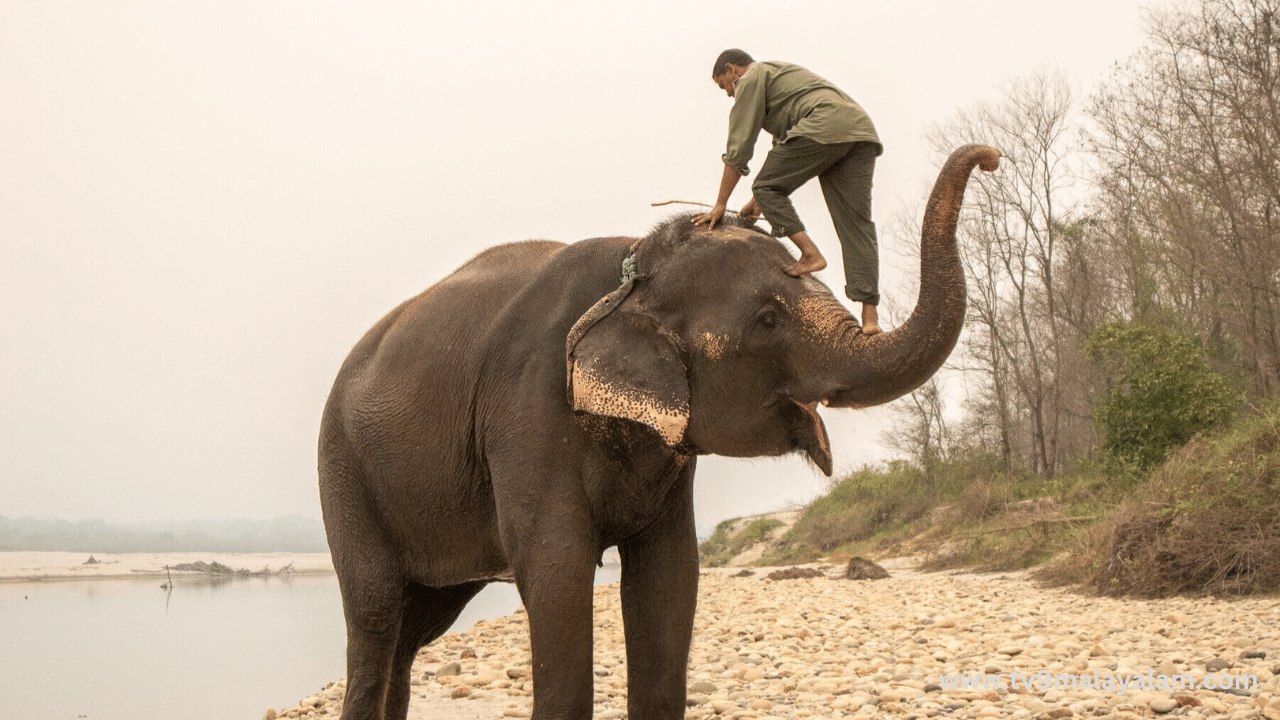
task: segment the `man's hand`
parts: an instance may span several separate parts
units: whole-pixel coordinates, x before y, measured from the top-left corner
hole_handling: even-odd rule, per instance
[[[739,215],[754,222],[758,220],[761,214],[760,209],[753,195],[752,197],[742,208],[739,212]]]
[[[722,178],[716,203],[711,211],[694,216],[693,221],[697,226],[713,229],[727,211],[727,203],[741,175],[733,166],[725,164],[723,169]]]
[[[713,229],[722,218],[727,211],[727,204],[717,203],[709,212],[696,215],[693,218],[694,224],[709,229]]]

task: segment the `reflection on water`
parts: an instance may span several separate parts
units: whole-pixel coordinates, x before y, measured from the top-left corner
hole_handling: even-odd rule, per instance
[[[171,592],[158,588],[161,579],[0,583],[0,688],[4,719],[82,718],[100,720],[170,717],[198,719],[259,718],[266,706],[288,707],[344,675],[345,629],[336,578],[332,575],[285,577],[219,578],[177,578]],[[521,606],[514,584],[494,583],[470,602],[453,629],[466,630],[479,620],[507,615]],[[620,572],[616,566],[599,569],[597,583],[616,582]]]
[[[86,717],[90,720],[157,717],[257,718],[266,706],[293,703],[342,675],[343,624],[336,580],[329,575],[233,579],[179,578],[171,593],[159,588],[159,580],[57,581],[0,585],[0,635],[5,649],[0,658],[0,674],[6,687],[6,718]]]

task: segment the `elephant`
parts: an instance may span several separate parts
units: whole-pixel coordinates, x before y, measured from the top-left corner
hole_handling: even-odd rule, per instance
[[[412,663],[420,648],[447,631],[465,606],[488,582],[514,582],[527,612],[532,653],[533,719],[589,718],[593,708],[593,578],[605,549],[618,547],[630,719],[683,718],[699,571],[692,486],[699,454],[752,457],[800,453],[829,476],[833,469],[828,434],[816,407],[861,408],[887,402],[920,386],[940,367],[956,343],[965,315],[965,285],[954,230],[971,169],[995,170],[1000,152],[986,145],[957,148],[943,166],[926,209],[922,228],[920,292],[913,313],[898,329],[869,337],[822,281],[784,272],[795,260],[780,242],[739,217],[708,231],[678,215],[642,238],[604,237],[572,243],[528,241],[491,247],[378,322],[353,348],[337,375],[323,413],[318,451],[319,496],[347,625],[347,683],[342,718],[406,718]]]

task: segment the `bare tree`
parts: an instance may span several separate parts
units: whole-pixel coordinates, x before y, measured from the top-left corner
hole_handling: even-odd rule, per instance
[[[914,391],[889,406],[894,419],[894,430],[885,433],[884,439],[889,446],[903,453],[923,470],[927,481],[932,483],[938,463],[947,459],[951,448],[950,432],[943,415],[944,403],[937,375]]]
[[[980,103],[930,131],[928,139],[937,154],[967,142],[984,142],[997,146],[1005,156],[1000,172],[974,179],[959,235],[969,280],[970,332],[966,340],[967,362],[979,370],[985,386],[969,410],[988,414],[977,426],[996,425],[1001,454],[1009,464],[1016,453],[1035,470],[1051,478],[1059,469],[1061,452],[1083,450],[1062,447],[1064,424],[1076,415],[1064,413],[1064,362],[1078,354],[1079,332],[1066,320],[1077,315],[1058,306],[1065,296],[1056,289],[1056,274],[1063,259],[1063,228],[1070,224],[1084,194],[1077,186],[1080,157],[1077,146],[1078,130],[1071,87],[1059,72],[1045,70],[1008,83],[997,100]]]
[[[1100,179],[1100,214],[1111,243],[1128,312],[1136,320],[1173,322],[1193,329],[1213,348],[1236,348],[1236,367],[1250,378],[1254,395],[1271,395],[1280,383],[1280,0],[1199,0],[1191,8],[1162,10],[1149,17],[1149,40],[1141,51],[1117,70],[1110,83],[1093,100],[1091,114],[1098,125],[1091,142],[1105,169]]]
[[[1250,378],[1254,395],[1270,395],[1280,388],[1280,0],[1192,0],[1193,4],[1150,14],[1148,43],[1093,97],[1088,117],[1076,117],[1071,89],[1059,73],[1044,70],[1006,84],[995,99],[972,106],[931,130],[926,139],[939,156],[966,142],[995,144],[1005,155],[1000,173],[973,177],[958,235],[968,278],[970,315],[962,347],[948,367],[962,375],[967,392],[965,421],[951,429],[943,423],[937,386],[901,403],[900,448],[917,458],[937,438],[999,454],[1007,469],[1020,462],[1050,477],[1069,459],[1091,452],[1096,445],[1092,405],[1099,390],[1097,368],[1084,351],[1087,337],[1104,321],[1127,320],[1192,328],[1219,359]]]

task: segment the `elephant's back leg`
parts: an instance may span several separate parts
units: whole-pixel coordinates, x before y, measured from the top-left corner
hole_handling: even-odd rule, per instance
[[[391,676],[391,672],[403,620],[403,595],[405,581],[386,545],[367,541],[361,549],[362,567],[357,571],[348,566],[346,570],[339,570],[338,576],[347,628],[347,682],[342,719],[347,720],[390,717],[384,712]]]
[[[377,515],[376,506],[367,489],[364,465],[352,448],[331,407],[322,423],[319,474],[321,502],[330,549],[339,583],[347,629],[347,682],[342,719],[383,719],[393,661],[403,618],[405,579],[400,558]]]
[[[469,601],[486,585],[488,581],[478,581],[452,586],[436,588],[411,583],[405,588],[404,609],[387,695],[385,717],[390,718],[406,718],[410,698],[412,665],[418,650],[448,631]]]

